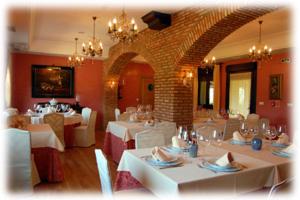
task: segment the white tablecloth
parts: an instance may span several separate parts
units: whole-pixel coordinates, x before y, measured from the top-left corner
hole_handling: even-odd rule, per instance
[[[248,168],[232,173],[227,173],[221,172],[215,173],[206,169],[200,168],[196,165],[199,161],[199,158],[210,159],[217,158],[229,151],[220,147],[208,146],[202,154],[200,148],[200,157],[196,158],[187,158],[184,166],[164,169],[159,169],[148,164],[142,157],[151,154],[151,148],[147,149],[126,150],[123,154],[118,167],[117,171],[129,171],[133,177],[141,183],[148,189],[156,195],[164,197],[167,196],[182,194],[186,192],[191,193],[195,192],[198,195],[204,195],[210,192],[215,191],[219,192],[226,191],[233,195],[238,194],[245,193],[257,190],[265,186],[271,186],[279,181],[276,166],[290,163],[290,160],[285,158],[283,159],[275,157],[269,151],[267,156],[273,157],[274,161],[271,158],[271,161],[255,158],[242,153],[233,152],[234,159]],[[255,152],[258,154],[261,152]]]
[[[27,130],[30,131],[31,135],[31,147],[34,148],[45,147],[49,147],[54,148],[62,152],[64,151],[64,147],[59,140],[52,129],[49,124],[30,124],[27,126]]]
[[[176,123],[172,122],[158,122],[155,126],[151,127],[146,127],[144,126],[145,122],[135,122],[117,121],[110,121],[107,126],[106,132],[109,132],[114,135],[120,138],[125,142],[127,142],[135,138],[135,134],[144,130],[151,128],[159,127],[163,129],[165,127],[169,127],[165,129],[167,130],[165,131],[170,131],[169,128],[172,127],[176,129]]]
[[[67,115],[63,113],[61,113],[59,114],[64,114],[64,125],[69,125],[79,123],[82,121],[82,116],[79,114],[71,115]],[[44,114],[40,113],[38,114],[34,114],[36,115],[31,116],[31,123],[34,124],[43,124],[43,118]]]

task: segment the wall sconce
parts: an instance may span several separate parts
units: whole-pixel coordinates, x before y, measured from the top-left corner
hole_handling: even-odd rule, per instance
[[[116,84],[116,81],[112,80],[110,82],[109,80],[109,85],[112,90],[115,86]]]
[[[183,85],[187,87],[192,85],[193,76],[193,72],[191,71],[183,71],[183,75],[182,79]]]

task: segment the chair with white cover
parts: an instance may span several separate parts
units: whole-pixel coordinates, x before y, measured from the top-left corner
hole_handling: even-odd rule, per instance
[[[177,130],[176,123],[174,122],[169,122],[165,121],[163,122],[159,122],[161,123],[156,124],[156,126],[155,130],[164,135],[165,146],[166,145],[172,144],[172,137],[176,135],[177,134]]]
[[[252,128],[253,127],[258,126],[258,124],[260,116],[257,114],[253,113],[248,115],[246,120],[245,121],[247,124],[248,128]]]
[[[224,131],[223,140],[226,140],[232,138],[232,136],[234,131],[238,131],[240,127],[240,120],[235,118],[231,118],[231,119],[226,120],[225,127],[224,126]]]
[[[126,112],[131,113],[133,113],[137,111],[137,108],[135,107],[126,107]]]
[[[1,130],[0,132],[1,138],[5,141],[7,146],[6,151],[7,158],[8,174],[7,179],[8,177],[8,189],[12,191],[23,192],[32,192],[32,174],[31,149],[30,136],[30,132],[18,129],[10,128],[11,129]]]
[[[80,124],[85,125],[87,125],[91,114],[92,110],[91,108],[86,107],[82,109],[82,114],[81,112],[82,116],[82,123]]]
[[[107,160],[101,149],[95,149],[96,160],[101,184],[102,194],[107,197],[112,197],[113,193],[112,186],[110,175],[110,172]],[[149,191],[144,188],[138,188],[140,189],[121,190],[123,191],[113,192],[116,194],[123,195],[128,194],[147,194],[147,191],[149,195]]]
[[[120,114],[120,109],[116,108],[115,111],[115,120],[118,121],[119,121],[119,117],[121,113]]]
[[[64,116],[62,114],[54,113],[48,113],[50,114],[45,114],[43,118],[44,122],[44,123],[49,124],[60,141],[65,147],[64,136]]]
[[[87,147],[88,147],[95,144],[95,126],[97,114],[97,112],[93,110],[89,118],[87,125],[81,125],[77,127],[74,128],[74,145],[72,146]]]
[[[147,148],[158,146],[164,146],[165,144],[165,139],[164,132],[163,130],[155,129],[149,129],[136,133],[135,138],[135,147],[136,149]]]
[[[292,185],[294,181],[293,178],[289,178],[289,179],[284,180],[281,182],[277,184],[272,186],[269,192],[268,196],[268,200],[275,199],[282,199],[278,197],[285,197],[279,195],[286,195],[290,193],[292,188]]]

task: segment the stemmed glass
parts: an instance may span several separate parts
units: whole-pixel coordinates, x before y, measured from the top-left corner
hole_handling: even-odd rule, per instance
[[[248,127],[246,122],[242,122],[240,125],[239,132],[240,130],[240,132],[243,136],[247,136],[249,131],[248,132]]]
[[[273,126],[271,126],[265,131],[264,136],[269,143],[271,143],[272,140],[276,139],[277,135],[277,132],[275,127]]]
[[[258,130],[259,130],[258,126],[254,125],[256,126],[254,126],[249,129],[249,133],[250,137],[254,137],[254,136],[258,135]]]
[[[276,128],[277,132],[277,136],[279,136],[283,133],[286,133],[286,125],[280,124],[281,125],[277,125]]]
[[[211,141],[219,146],[221,146],[223,139],[223,132],[220,131],[216,129],[215,129],[213,130],[212,131],[210,137],[211,137]]]

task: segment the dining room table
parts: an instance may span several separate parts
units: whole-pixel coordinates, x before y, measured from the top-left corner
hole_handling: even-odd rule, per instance
[[[124,150],[129,149],[135,149],[135,135],[143,131],[148,129],[157,128],[164,129],[165,131],[169,131],[176,132],[176,122],[161,121],[157,121],[153,126],[147,126],[145,120],[141,121],[109,121],[106,130],[104,141],[104,149],[105,154],[111,156],[113,161],[119,163]]]
[[[70,148],[73,147],[75,137],[74,136],[74,128],[80,125],[83,119],[81,114],[76,113],[76,114],[71,115],[68,113],[60,113],[58,114],[64,115],[64,138],[65,146],[66,148]],[[43,118],[46,113],[36,113],[32,115],[31,116],[31,124],[42,124],[44,123]]]
[[[152,148],[126,150],[123,154],[117,169],[117,174],[114,187],[116,191],[131,188],[145,187],[155,195],[162,198],[187,194],[206,195],[215,192],[225,192],[230,195],[235,196],[259,190],[266,187],[270,187],[280,182],[293,176],[292,170],[293,158],[280,157],[273,154],[274,148],[265,140],[261,151],[252,150],[251,145],[240,145],[232,144],[229,140],[218,144],[212,144],[208,145],[200,142],[197,157],[193,158],[184,152],[178,152],[170,151],[171,147],[162,147],[165,153],[170,155],[177,159],[178,165],[164,166],[153,165]],[[224,155],[229,152],[232,154],[235,162],[239,163],[239,170],[227,171],[221,171],[213,170],[202,165],[205,162],[213,162]]]
[[[49,124],[28,124],[26,129],[30,132],[31,144],[31,149],[34,159],[40,180],[48,182],[60,182],[64,180],[64,174],[63,169],[59,155],[60,152],[64,152],[64,147],[52,129]]]

